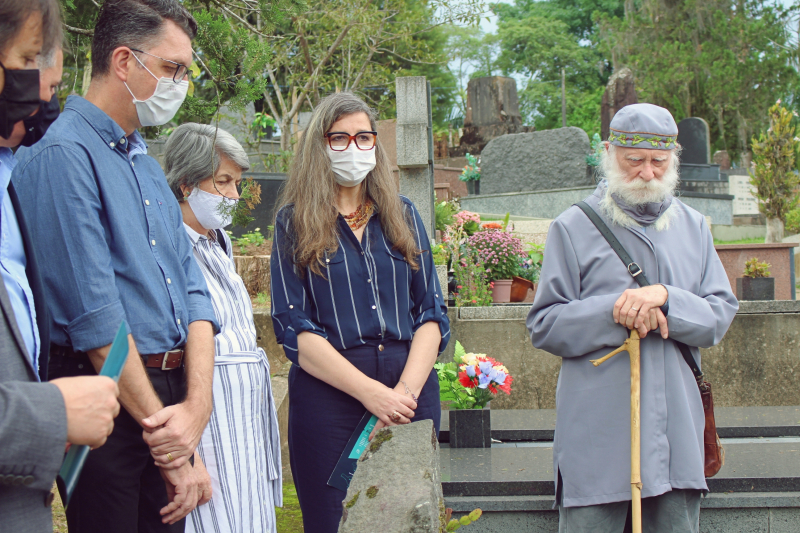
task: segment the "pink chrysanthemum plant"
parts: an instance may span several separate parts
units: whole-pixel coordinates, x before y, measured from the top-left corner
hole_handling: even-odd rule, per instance
[[[524,254],[522,242],[519,238],[514,237],[511,233],[496,229],[487,229],[469,236],[468,243],[475,251],[480,261],[484,263],[490,281],[505,279],[510,279],[517,274],[521,260]]]

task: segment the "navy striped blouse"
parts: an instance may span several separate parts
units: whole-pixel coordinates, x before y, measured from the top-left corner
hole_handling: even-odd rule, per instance
[[[289,245],[292,205],[284,207],[277,215],[271,261],[271,298],[273,323],[278,343],[282,344],[288,359],[298,365],[297,335],[304,331],[312,332],[328,340],[339,351],[364,345],[371,341],[410,340],[417,329],[428,321],[438,322],[442,337],[439,353],[448,345],[450,330],[445,297],[441,290],[430,250],[430,243],[417,210],[408,198],[401,196],[420,250],[425,251],[418,257],[419,269],[414,271],[383,233],[379,216],[373,216],[367,224],[360,244],[343,217],[339,214],[339,246],[335,254],[326,256],[326,277],[315,275],[308,268],[302,278],[297,275]]]

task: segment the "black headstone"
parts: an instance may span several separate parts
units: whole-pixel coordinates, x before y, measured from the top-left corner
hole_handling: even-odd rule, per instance
[[[678,143],[682,146],[681,163],[698,164],[706,165],[711,163],[711,159],[709,127],[707,123],[704,119],[697,117],[691,117],[683,120],[678,123]]]
[[[242,228],[238,226],[233,226],[226,228],[232,232],[234,237],[241,237],[242,234],[254,231],[257,227],[263,235],[268,236],[268,226],[273,224],[277,199],[281,189],[287,178],[287,174],[279,173],[248,172],[243,174],[244,179],[252,177],[261,187],[261,203],[252,210],[250,215],[254,220],[248,224],[246,228]]]

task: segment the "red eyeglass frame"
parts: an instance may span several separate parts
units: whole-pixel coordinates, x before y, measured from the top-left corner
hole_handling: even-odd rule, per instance
[[[356,137],[360,134],[365,133],[369,133],[375,135],[375,142],[377,142],[377,131],[372,131],[366,130],[355,133],[357,135],[350,135],[346,132],[329,132],[325,134],[330,148],[335,151],[344,151],[348,149],[351,143],[355,142],[358,149],[364,151],[369,151],[375,148],[376,144],[373,144],[371,148],[366,149],[362,149],[358,144]],[[332,146],[331,141],[331,135],[345,135],[349,137],[347,146],[342,149],[337,149]]]

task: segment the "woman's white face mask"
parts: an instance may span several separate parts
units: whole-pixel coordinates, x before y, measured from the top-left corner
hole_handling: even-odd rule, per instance
[[[359,185],[374,168],[376,164],[375,148],[368,150],[359,150],[353,141],[345,151],[337,151],[333,150],[328,146],[327,151],[337,183],[341,186],[346,187],[353,187]]]
[[[223,228],[229,225],[232,221],[233,211],[237,201],[233,199],[207,192],[195,187],[186,199],[199,224],[207,230],[214,230]]]

